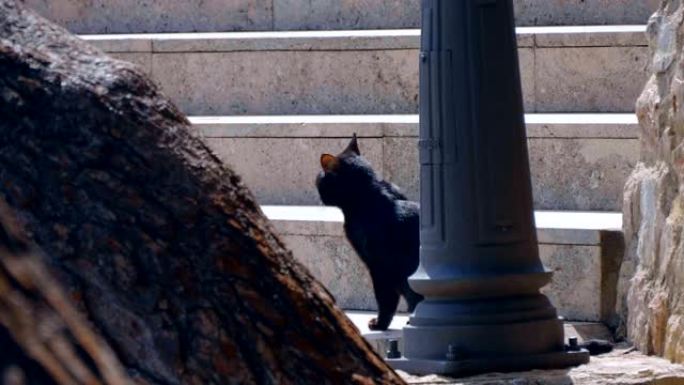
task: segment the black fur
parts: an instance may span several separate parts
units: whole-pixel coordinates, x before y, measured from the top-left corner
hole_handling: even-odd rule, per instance
[[[371,330],[386,330],[395,314],[401,294],[407,302],[410,312],[424,298],[408,286],[407,278],[417,269],[419,261],[419,208],[416,202],[408,201],[395,185],[379,179],[368,162],[359,153],[355,134],[349,147],[337,157],[323,154],[321,161],[323,169],[315,180],[322,202],[326,205],[337,206],[343,211],[345,219],[344,225],[346,236],[359,256],[369,269],[379,310],[378,316],[369,323]]]

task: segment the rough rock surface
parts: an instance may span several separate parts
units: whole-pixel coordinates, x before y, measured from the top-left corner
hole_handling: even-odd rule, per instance
[[[0,383],[4,385],[39,384],[66,384],[83,385],[87,384],[124,385],[132,384],[123,367],[105,341],[93,331],[72,304],[62,287],[46,269],[41,251],[37,249],[27,240],[25,232],[2,200],[0,200],[0,347]]]
[[[401,379],[374,353],[323,286],[291,256],[237,175],[215,156],[178,110],[137,67],[111,58],[31,12],[14,0],[0,0],[0,195],[15,212],[33,242],[43,250],[52,273],[92,328],[108,343],[135,384],[283,384],[402,383]],[[0,348],[0,360],[9,353]]]
[[[618,331],[645,353],[660,355],[677,362],[684,361],[684,271],[684,191],[684,111],[682,107],[684,95],[684,3],[680,0],[666,0],[650,20],[647,31],[652,57],[652,75],[636,105],[641,128],[641,159],[626,184],[624,192],[624,226],[626,253],[622,264],[618,289],[617,310],[622,317]]]
[[[590,363],[576,368],[560,370],[535,371],[503,374],[495,373],[457,379],[433,375],[429,376],[413,376],[400,371],[400,375],[411,385],[453,385],[459,384],[468,385],[677,385],[684,384],[684,366],[672,363],[661,358],[646,356],[637,352],[623,349],[619,349],[612,353],[600,356],[592,357]]]

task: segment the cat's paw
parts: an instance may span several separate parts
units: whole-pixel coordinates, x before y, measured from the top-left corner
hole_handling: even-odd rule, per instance
[[[373,318],[368,322],[368,326],[370,330],[387,330],[387,329],[389,325],[383,325],[378,323],[378,319],[377,318]]]

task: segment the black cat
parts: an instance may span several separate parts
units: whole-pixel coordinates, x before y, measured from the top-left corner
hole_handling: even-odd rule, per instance
[[[419,258],[419,207],[417,203],[409,201],[394,184],[378,179],[367,160],[361,157],[355,133],[348,147],[338,156],[323,154],[320,161],[323,169],[315,181],[322,201],[325,205],[336,206],[343,211],[345,219],[344,229],[348,239],[359,256],[369,269],[379,310],[377,318],[372,319],[368,325],[371,330],[386,330],[390,324],[398,306],[400,295],[403,295],[411,312],[423,297],[408,286],[407,278],[418,268]]]

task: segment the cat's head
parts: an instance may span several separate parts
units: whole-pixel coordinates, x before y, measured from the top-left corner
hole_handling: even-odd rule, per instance
[[[355,133],[347,148],[338,155],[322,154],[320,158],[321,170],[316,179],[316,185],[320,195],[322,202],[326,205],[336,206],[340,207],[356,199],[361,198],[361,194],[376,181],[376,176],[369,163],[366,159],[361,156]]]

